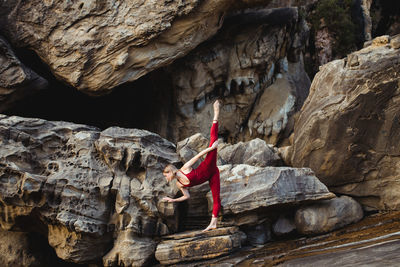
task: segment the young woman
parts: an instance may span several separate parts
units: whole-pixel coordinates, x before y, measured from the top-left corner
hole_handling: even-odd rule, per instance
[[[169,182],[176,178],[176,184],[183,194],[181,197],[174,199],[167,197],[163,198],[163,201],[176,202],[187,200],[190,196],[189,192],[187,188],[204,183],[204,182],[208,181],[212,192],[213,202],[213,208],[211,222],[203,231],[207,231],[211,229],[216,229],[217,225],[217,218],[221,206],[220,195],[220,180],[219,171],[216,164],[217,162],[218,128],[218,120],[220,105],[218,100],[213,104],[214,112],[214,117],[210,133],[210,144],[208,148],[202,151],[186,163],[184,164],[182,168],[178,170],[175,166],[170,164],[165,167],[163,174],[167,180]],[[205,154],[207,154],[203,162],[194,170],[191,166]]]

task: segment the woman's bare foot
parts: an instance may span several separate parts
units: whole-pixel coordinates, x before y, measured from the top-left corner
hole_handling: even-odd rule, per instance
[[[208,228],[206,228],[201,232],[205,232],[209,230],[216,229],[217,227],[217,217],[212,216],[210,224],[206,227]]]
[[[220,104],[219,100],[216,100],[213,105],[214,111],[214,118],[213,120],[219,121],[218,120],[220,109]]]

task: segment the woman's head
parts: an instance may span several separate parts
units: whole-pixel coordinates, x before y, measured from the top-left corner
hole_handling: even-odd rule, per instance
[[[169,164],[164,168],[163,173],[164,176],[168,182],[172,181],[175,177],[178,170],[174,165],[170,164]]]

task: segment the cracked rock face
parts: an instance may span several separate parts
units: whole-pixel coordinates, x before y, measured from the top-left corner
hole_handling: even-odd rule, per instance
[[[384,36],[373,40],[371,45],[363,49],[348,55],[346,59],[336,60],[321,67],[312,84],[310,94],[305,103],[296,122],[291,157],[292,165],[298,167],[310,167],[322,181],[334,192],[353,196],[367,209],[375,210],[400,209],[400,191],[398,182],[399,172],[400,131],[399,120],[400,66],[400,53],[395,39]]]
[[[112,243],[112,235],[117,236],[129,230],[133,240],[135,236],[150,236],[167,234],[176,230],[176,213],[173,205],[167,206],[159,201],[163,196],[175,194],[178,188],[167,185],[161,171],[166,163],[178,163],[174,145],[155,134],[142,130],[113,127],[101,132],[97,128],[63,122],[51,122],[38,119],[28,119],[0,115],[0,122],[0,197],[1,228],[8,230],[33,230],[28,228],[32,225],[39,225],[36,230],[41,229],[43,234],[48,234],[48,242],[55,250],[58,256],[64,260],[78,262],[88,262],[101,258]],[[26,219],[31,223],[23,223]]]
[[[302,59],[301,52],[308,35],[308,27],[299,16],[297,8],[282,8],[273,10],[263,9],[252,9],[232,15],[225,20],[226,25],[220,31],[217,36],[210,41],[203,44],[187,56],[179,60],[169,67],[173,80],[173,84],[177,97],[178,116],[176,120],[176,139],[180,140],[195,133],[207,134],[212,115],[210,111],[213,100],[218,97],[223,98],[223,104],[220,116],[220,133],[227,137],[230,142],[259,137],[275,145],[283,135],[287,126],[292,129],[293,123],[288,123],[293,113],[299,109],[308,93],[310,82],[302,66]],[[186,125],[193,125],[189,129]],[[274,87],[268,88],[273,83]]]
[[[45,79],[41,77],[29,68],[24,65],[16,56],[8,42],[0,35],[0,112],[3,112],[13,106],[17,100],[34,93],[38,90],[45,89],[48,83]]]

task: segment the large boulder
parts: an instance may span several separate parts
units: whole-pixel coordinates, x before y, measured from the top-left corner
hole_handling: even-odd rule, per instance
[[[0,141],[2,148],[0,152],[0,199],[2,204],[0,208],[1,219],[0,224],[3,229],[18,230],[28,230],[34,225],[40,225],[34,230],[41,230],[42,234],[47,236],[49,244],[53,247],[60,258],[75,262],[87,262],[99,260],[112,245],[112,235],[118,239],[117,245],[131,243],[134,247],[141,242],[121,241],[126,237],[125,230],[132,235],[144,236],[165,235],[177,230],[175,206],[160,202],[161,198],[167,195],[174,195],[178,190],[174,185],[168,186],[161,172],[166,163],[178,163],[178,157],[173,144],[150,132],[142,130],[113,127],[102,131],[93,127],[63,122],[52,122],[39,119],[30,119],[0,115]],[[120,254],[119,261],[124,262],[124,254]],[[125,262],[131,262],[129,257]]]
[[[291,157],[292,164],[296,167],[310,167],[316,174],[322,182],[329,186],[332,191],[356,197],[366,209],[378,210],[387,209],[400,209],[400,190],[398,180],[400,173],[397,167],[400,163],[397,155],[400,148],[400,126],[398,122],[400,116],[398,96],[400,91],[400,51],[396,45],[398,37],[392,38],[385,36],[374,40],[370,46],[349,55],[344,59],[334,61],[322,66],[312,83],[310,94],[305,103],[296,122]]]
[[[17,100],[27,96],[33,94],[39,90],[45,89],[48,83],[46,80],[24,65],[17,57],[8,42],[0,35],[0,112],[3,112],[13,106]]]
[[[227,254],[241,247],[241,244],[246,237],[244,234],[235,227],[230,227],[226,228],[220,228],[206,232],[194,231],[190,232],[186,232],[165,237],[162,242],[158,244],[155,255],[156,259],[163,265],[195,260],[208,259]]]
[[[323,201],[298,209],[295,215],[295,221],[297,232],[304,234],[317,234],[331,231],[342,227],[351,223],[355,223],[363,218],[363,211],[360,204],[350,197],[346,196],[340,196],[342,197]]]

